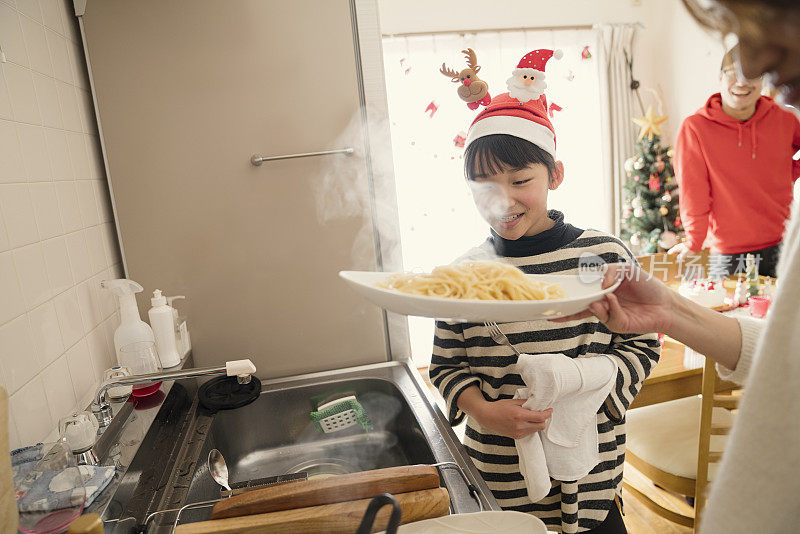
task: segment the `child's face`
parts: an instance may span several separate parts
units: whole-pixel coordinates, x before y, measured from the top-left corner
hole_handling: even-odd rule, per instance
[[[477,207],[483,218],[487,221],[497,234],[506,239],[515,240],[523,236],[532,236],[550,228],[552,224],[547,215],[547,198],[549,190],[556,189],[563,179],[563,167],[561,162],[556,162],[557,172],[551,177],[546,166],[542,164],[533,164],[521,169],[503,169],[499,174],[473,174],[473,179],[468,181]]]

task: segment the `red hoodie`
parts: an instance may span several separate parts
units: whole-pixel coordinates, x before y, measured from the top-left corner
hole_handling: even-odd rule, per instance
[[[693,251],[700,251],[709,232],[709,243],[713,251],[730,255],[757,250],[778,244],[782,238],[785,221],[789,218],[793,184],[800,174],[800,163],[791,159],[800,147],[800,123],[794,115],[777,104],[770,97],[762,96],[758,100],[755,114],[745,122],[736,119],[723,112],[721,94],[711,96],[704,107],[683,121],[676,143],[676,175],[680,188],[680,216],[685,229],[687,246]]]

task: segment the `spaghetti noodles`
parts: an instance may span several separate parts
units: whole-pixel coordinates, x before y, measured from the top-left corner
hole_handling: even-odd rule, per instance
[[[565,298],[566,294],[559,284],[550,284],[530,279],[520,270],[513,266],[495,261],[470,261],[459,264],[435,267],[431,273],[408,273],[392,275],[384,282],[377,284],[381,287],[415,295],[460,299],[495,300],[544,300]]]

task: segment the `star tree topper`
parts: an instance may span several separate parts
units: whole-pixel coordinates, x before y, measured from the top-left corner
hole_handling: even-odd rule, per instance
[[[650,105],[644,117],[638,118],[634,118],[633,120],[640,128],[638,139],[642,140],[646,134],[651,142],[654,136],[655,135],[662,136],[661,125],[662,123],[667,120],[668,116],[658,116]]]

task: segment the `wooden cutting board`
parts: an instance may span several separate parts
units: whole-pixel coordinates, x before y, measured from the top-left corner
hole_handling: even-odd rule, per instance
[[[211,519],[219,519],[336,503],[374,497],[383,493],[395,494],[437,488],[440,482],[437,468],[426,465],[393,467],[337,476],[321,479],[315,479],[259,489],[218,502],[212,510]]]
[[[241,533],[258,534],[353,534],[359,527],[371,498],[352,501],[252,515],[207,521],[180,525],[174,530],[175,534],[237,534]],[[436,488],[393,495],[402,509],[401,523],[403,524],[445,516],[449,511],[449,496],[446,488]],[[383,506],[379,512],[373,525],[372,533],[386,530],[391,510],[391,506]]]

